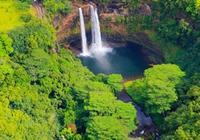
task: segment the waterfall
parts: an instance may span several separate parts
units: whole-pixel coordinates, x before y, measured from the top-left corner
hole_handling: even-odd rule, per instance
[[[82,10],[83,9],[79,8],[80,23],[81,32],[82,46],[82,54],[80,55],[87,56],[90,54],[88,48],[87,44],[87,40],[86,36],[85,27],[83,15]]]
[[[103,46],[102,45],[101,33],[100,28],[99,18],[97,13],[97,9],[95,8],[91,5],[90,4],[91,16],[91,24],[92,30],[91,28],[92,34],[92,45],[90,46],[100,49],[102,49]]]
[[[102,44],[101,32],[100,27],[99,19],[97,11],[97,8],[95,8],[91,5],[90,4],[91,24],[92,40],[90,50],[88,48],[87,44],[87,40],[85,31],[85,27],[83,15],[82,10],[80,7],[79,9],[80,23],[81,29],[82,47],[82,51],[81,55],[84,56],[91,56],[89,57],[98,56],[96,55],[101,56],[107,53],[107,52],[111,52],[112,50],[111,48],[107,48],[105,45],[105,41],[104,43],[104,47]]]

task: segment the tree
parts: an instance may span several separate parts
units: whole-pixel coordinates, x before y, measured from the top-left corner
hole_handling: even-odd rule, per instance
[[[61,13],[68,13],[71,9],[71,4],[69,0],[43,0],[43,3],[47,11],[52,15],[58,14]]]
[[[110,87],[115,91],[113,92],[118,92],[122,90],[123,88],[122,82],[123,78],[121,75],[117,74],[112,74],[108,76],[107,81],[108,85],[112,86]]]
[[[129,133],[136,129],[137,127],[136,125],[138,124],[137,119],[137,114],[136,110],[132,104],[130,103],[125,103],[121,101],[118,101],[115,103],[116,107],[116,114],[113,115],[122,123],[122,125],[127,127],[127,130]]]
[[[195,44],[191,47],[186,49],[185,52],[186,53],[184,53],[180,56],[179,56],[178,60],[178,64],[186,71],[188,75],[186,76],[191,76],[195,73],[199,72],[200,70],[200,66],[199,68],[200,62],[200,60],[196,58],[199,58],[200,56],[200,52],[199,54],[200,48],[200,39],[198,39]]]
[[[89,111],[91,117],[92,116],[112,116],[115,112],[116,108],[115,104],[116,98],[112,93],[108,92],[90,92],[89,97],[89,99],[85,101],[85,110]]]
[[[29,77],[24,69],[20,65],[15,63],[10,60],[8,56],[6,57],[0,57],[1,64],[0,65],[0,106],[0,123],[1,121],[0,130],[0,139],[12,139],[16,140],[21,139],[28,139],[26,138],[34,139],[45,138],[50,139],[54,137],[56,133],[56,123],[55,111],[50,101],[46,95],[42,95],[37,93],[37,89],[31,86]]]
[[[7,87],[6,86],[14,84],[14,82],[13,78],[12,78],[14,74],[14,70],[10,64],[9,65],[10,61],[8,57],[0,57],[1,62],[0,67],[0,87],[5,87],[3,86]]]
[[[199,17],[200,13],[199,15],[200,9],[200,1],[198,0],[191,0],[188,5],[186,9],[187,12],[191,14],[194,18],[198,18],[199,20]]]
[[[191,40],[193,39],[189,39],[193,37],[192,34],[193,29],[192,28],[190,24],[184,19],[182,19],[178,21],[174,19],[165,19],[167,20],[163,20],[159,23],[158,32],[162,37],[168,41],[170,41],[174,43],[181,44],[183,46],[187,46],[185,45],[191,43]]]
[[[200,127],[199,122],[200,118],[199,111],[200,107],[199,103],[200,99],[200,74],[196,72],[193,76],[185,78],[183,82],[177,86],[178,98],[180,99],[173,105],[173,109],[172,111],[167,113],[161,126],[160,126],[162,133],[162,139],[166,140],[175,139],[179,140],[184,139],[198,139],[200,131],[199,128]]]
[[[167,140],[174,139],[178,140],[187,139],[198,139],[200,136],[200,121],[199,123],[200,117],[200,87],[198,86],[192,86],[188,92],[187,91],[187,95],[190,99],[190,101],[185,104],[183,104],[174,111],[170,113],[169,113],[167,117],[165,117],[165,121],[162,127],[163,131],[165,132],[163,136],[162,135],[162,139]]]
[[[90,92],[89,95],[89,99],[87,100],[85,100],[85,104],[84,109],[89,113],[89,117],[90,119],[94,117],[101,116],[106,116],[115,118],[120,124],[126,128],[126,135],[127,135],[132,131],[136,129],[137,120],[136,119],[136,111],[132,104],[126,103],[116,100],[116,98],[112,93],[108,92]],[[107,124],[107,128],[109,125],[110,124]],[[100,122],[103,123],[107,123],[105,122]],[[102,136],[105,134],[101,134]],[[94,131],[98,131],[98,128],[97,130]],[[112,127],[111,125],[110,127]]]
[[[13,52],[12,44],[12,40],[8,35],[4,33],[0,33],[0,57],[7,55],[8,55],[12,52]]]
[[[87,138],[87,139],[91,139],[91,140],[95,139],[102,140],[127,140],[128,138],[127,131],[126,133],[126,128],[115,118],[107,116],[99,116],[91,118],[87,124],[86,134]]]
[[[146,113],[156,114],[160,114],[168,110],[170,110],[171,106],[171,104],[177,100],[177,97],[175,87],[180,81],[183,76],[186,75],[182,72],[178,66],[171,64],[163,64],[161,65],[156,65],[152,68],[147,69],[144,74],[144,78],[135,81],[134,80],[132,84],[127,90],[129,94],[133,99],[136,103],[140,104],[145,109]]]
[[[199,0],[176,0],[172,1],[164,0],[163,1],[159,1],[160,4],[163,9],[163,11],[167,12],[166,13],[168,12],[168,14],[174,14],[174,16],[179,12],[183,12],[188,13],[192,16],[196,18],[198,18],[199,13],[198,13],[200,9],[199,6],[200,8],[199,4],[200,6],[199,2],[200,4]],[[167,11],[171,11],[172,12],[169,12]]]
[[[11,139],[15,140],[19,139],[23,139],[26,134],[27,134],[26,131],[28,123],[30,123],[29,120],[30,120],[29,116],[22,112],[23,111],[18,110],[14,110],[10,109],[8,104],[2,104],[2,102],[0,102],[0,124],[1,122],[0,129],[0,139]]]
[[[17,28],[13,30],[9,33],[9,36],[13,39],[13,43],[14,53],[18,53],[21,55],[26,52],[26,53],[30,50],[34,48],[42,48],[46,50],[53,47],[55,39],[55,36],[53,27],[48,24],[38,20],[31,20],[31,21],[25,24],[25,26]]]

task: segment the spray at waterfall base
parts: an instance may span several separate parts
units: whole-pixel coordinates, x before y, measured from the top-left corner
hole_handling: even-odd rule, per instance
[[[79,55],[87,57],[88,56],[93,57],[97,57],[97,58],[102,56],[109,52],[112,52],[112,48],[106,47],[109,45],[105,43],[102,43],[102,40],[100,26],[99,19],[98,15],[97,8],[94,8],[94,6],[90,5],[91,21],[91,28],[92,38],[92,42],[90,46],[91,47],[88,47],[86,34],[85,27],[84,19],[82,11],[81,7],[80,9],[79,7],[80,24],[81,33],[82,47],[82,53]]]

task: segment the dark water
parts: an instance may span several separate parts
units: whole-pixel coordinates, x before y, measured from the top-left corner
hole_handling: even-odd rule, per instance
[[[99,57],[98,56],[94,57],[81,57],[81,58],[83,65],[87,66],[92,72],[96,74],[101,73],[108,74],[115,73],[120,74],[125,78],[136,76],[142,74],[145,68],[146,69],[147,68],[147,64],[144,59],[142,54],[139,48],[141,48],[135,44],[130,44],[130,43],[123,46],[115,47],[113,48],[112,52],[110,52],[103,56]]]

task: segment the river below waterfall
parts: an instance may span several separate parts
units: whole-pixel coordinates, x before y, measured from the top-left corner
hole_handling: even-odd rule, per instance
[[[158,131],[152,120],[150,116],[145,115],[141,108],[136,104],[133,101],[130,96],[126,93],[125,89],[123,90],[118,94],[117,98],[122,101],[126,103],[132,103],[133,107],[137,110],[137,119],[139,123],[138,127],[135,131],[131,133],[130,137],[144,137],[144,138],[149,136],[152,135],[153,135],[157,138],[155,139],[159,139]]]

